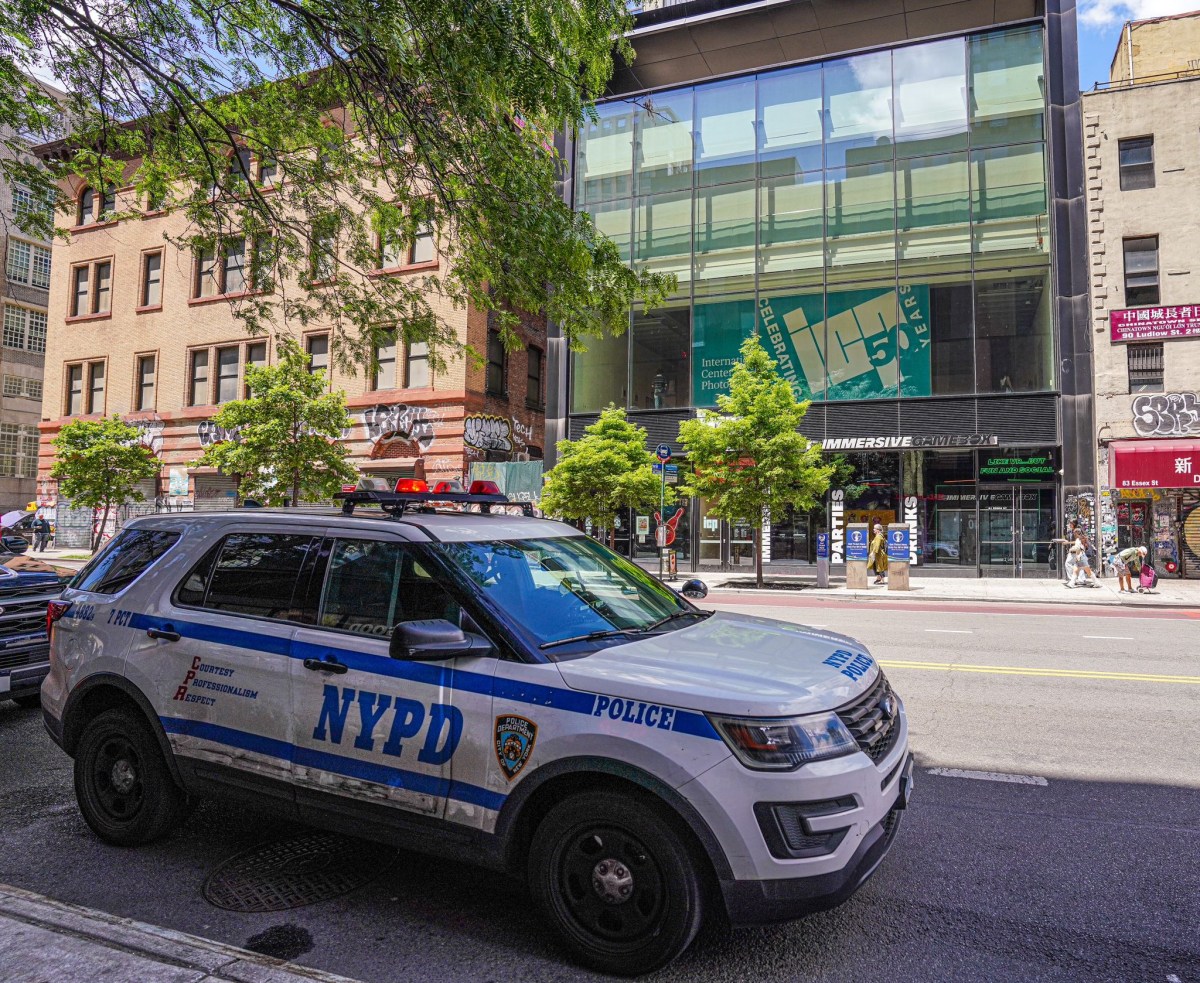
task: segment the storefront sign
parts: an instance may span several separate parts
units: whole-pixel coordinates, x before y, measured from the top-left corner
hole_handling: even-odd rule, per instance
[[[887,553],[888,559],[907,563],[910,559],[910,530],[906,527],[890,528],[887,534]]]
[[[1136,397],[1132,402],[1133,428],[1140,437],[1200,435],[1200,396],[1193,392],[1143,394]]]
[[[1115,310],[1110,313],[1110,339],[1115,343],[1184,338],[1200,336],[1200,306],[1184,306],[1180,307],[1144,307],[1126,310]]]
[[[907,496],[904,500],[904,520],[909,528],[909,541],[910,545],[909,562],[910,566],[917,565],[919,557],[918,534],[918,518],[919,500],[917,496]]]
[[[643,538],[649,535],[650,531],[650,517],[647,515],[638,515],[635,522],[636,534],[639,538]]]
[[[980,459],[978,476],[980,481],[1027,482],[1054,481],[1057,471],[1053,457],[1049,454],[1043,453],[1035,455],[1005,456],[986,455]]]
[[[868,557],[868,530],[860,528],[847,530],[846,537],[846,561],[866,561]]]
[[[998,436],[993,434],[960,434],[958,435],[922,435],[855,437],[851,438],[829,438],[821,442],[822,448],[827,451],[842,450],[868,450],[955,447],[993,446],[999,443]]]
[[[837,564],[843,563],[845,526],[844,509],[844,490],[835,489],[830,492],[831,506],[831,562]]]
[[[1176,441],[1127,441],[1115,442],[1109,446],[1110,486],[1115,489],[1200,488],[1200,440],[1180,440]]]

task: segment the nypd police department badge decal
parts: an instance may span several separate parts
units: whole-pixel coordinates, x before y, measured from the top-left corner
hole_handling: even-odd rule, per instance
[[[516,715],[503,715],[497,717],[495,723],[495,746],[496,756],[502,771],[509,780],[515,778],[522,770],[533,752],[537,734],[537,725],[527,718]]]

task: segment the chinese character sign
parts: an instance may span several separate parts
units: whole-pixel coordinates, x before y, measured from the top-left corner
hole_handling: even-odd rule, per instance
[[[1194,306],[1160,307],[1148,307],[1125,310],[1110,311],[1110,339],[1115,343],[1194,337],[1200,336],[1200,305]]]

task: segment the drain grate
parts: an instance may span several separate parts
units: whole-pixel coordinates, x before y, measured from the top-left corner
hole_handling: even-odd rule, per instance
[[[267,912],[287,910],[335,898],[362,886],[384,873],[395,859],[396,851],[388,847],[331,833],[314,832],[259,846],[231,858],[211,873],[203,884],[203,894],[207,901],[217,907],[236,912]]]

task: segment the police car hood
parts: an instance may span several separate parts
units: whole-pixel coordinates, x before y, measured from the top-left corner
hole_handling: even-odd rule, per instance
[[[853,700],[873,682],[879,670],[862,643],[840,634],[772,620],[719,611],[703,621],[674,631],[652,635],[557,663],[567,687],[620,698],[654,702],[693,710],[735,715],[785,716],[830,710]]]

